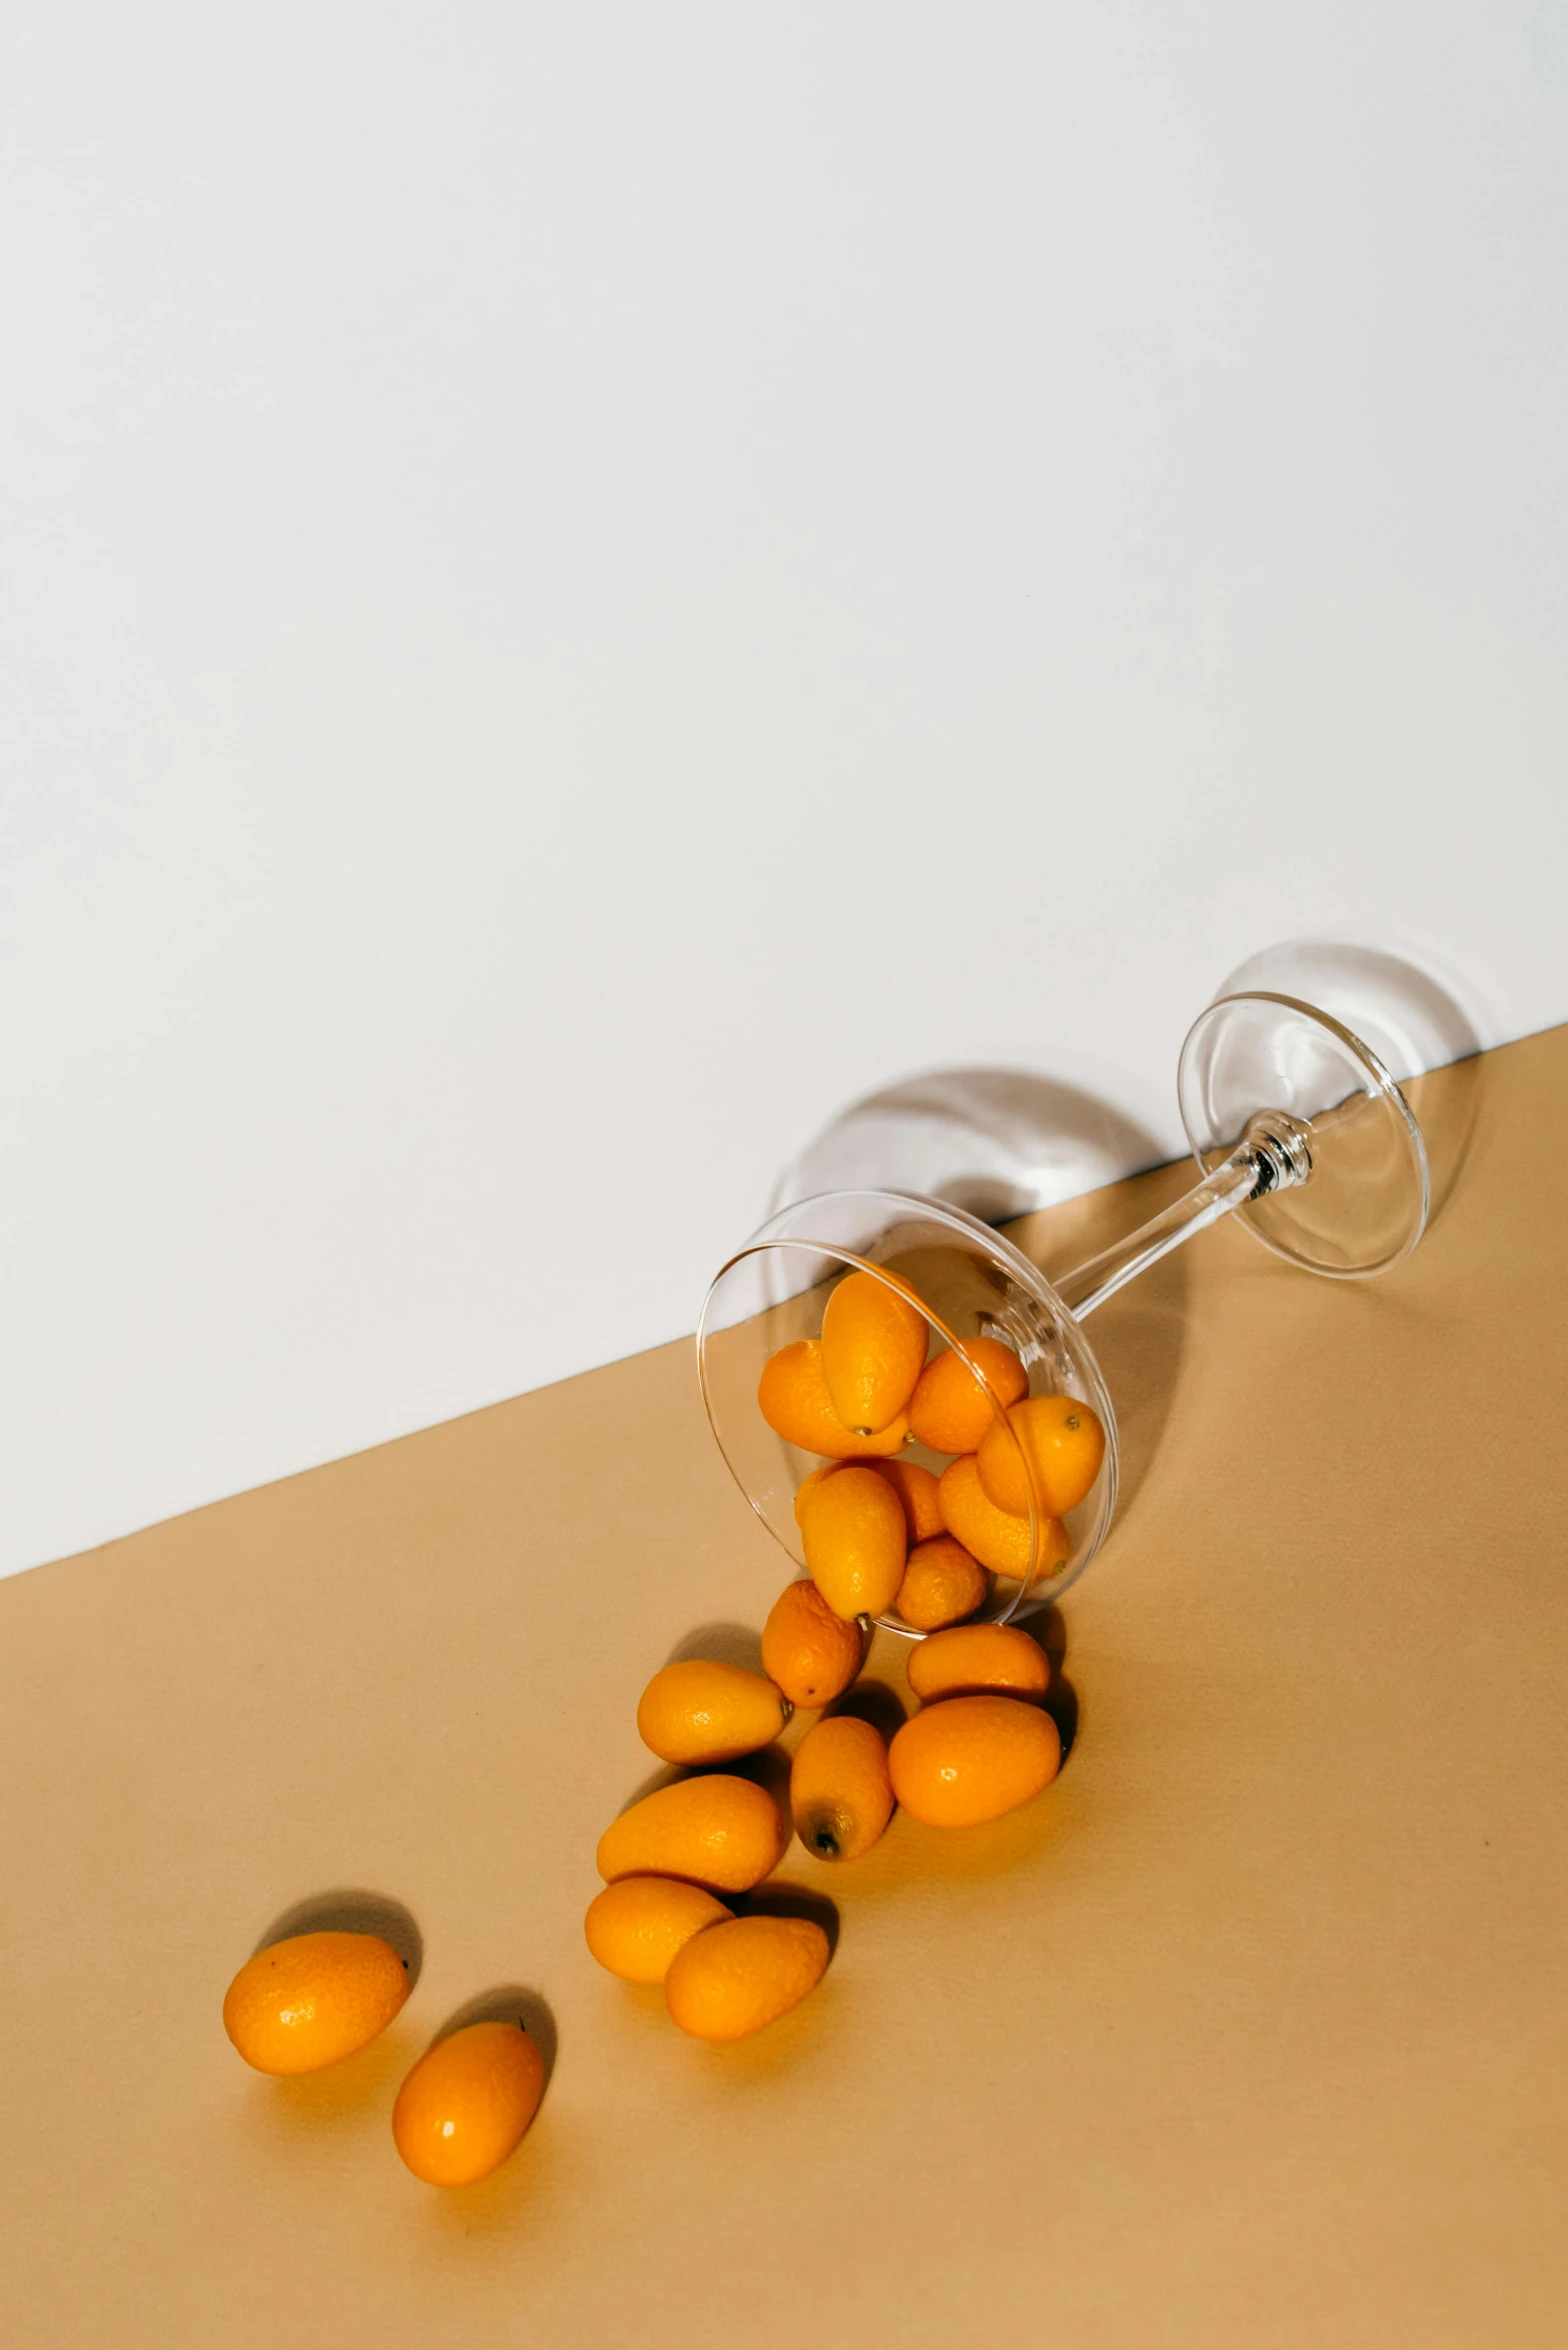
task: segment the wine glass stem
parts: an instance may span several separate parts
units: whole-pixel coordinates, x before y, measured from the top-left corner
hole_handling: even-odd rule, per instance
[[[1286,1112],[1261,1112],[1252,1119],[1236,1148],[1197,1184],[1162,1213],[1053,1283],[1066,1305],[1080,1321],[1155,1262],[1250,1199],[1306,1182],[1311,1174],[1310,1128]]]

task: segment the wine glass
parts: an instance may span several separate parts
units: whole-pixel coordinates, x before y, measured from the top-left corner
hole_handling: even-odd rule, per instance
[[[1022,1363],[1030,1395],[1068,1396],[1090,1406],[1104,1429],[1104,1454],[1092,1487],[1058,1522],[1031,1498],[1027,1515],[999,1529],[995,1550],[969,1543],[991,1575],[988,1597],[973,1620],[1015,1622],[1054,1602],[1086,1569],[1108,1535],[1117,1499],[1118,1443],[1114,1405],[1083,1325],[1108,1298],[1170,1251],[1229,1215],[1289,1263],[1339,1279],[1387,1272],[1417,1245],[1430,1211],[1430,1177],[1420,1128],[1397,1084],[1373,1051],[1335,1017],[1293,996],[1251,990],[1220,997],[1197,1018],[1182,1047],[1177,1074],[1178,1102],[1200,1178],[1175,1204],[1088,1261],[1052,1280],[1005,1236],[952,1204],[906,1192],[857,1189],[816,1194],[775,1213],[721,1269],[708,1291],[697,1334],[699,1379],[712,1430],[743,1494],[798,1567],[805,1562],[795,1496],[824,1457],[787,1441],[764,1419],[756,1394],[764,1365],[780,1347],[819,1336],[828,1297],[847,1272],[864,1271],[917,1302],[929,1328],[928,1355],[999,1339]],[[989,1408],[990,1446],[1015,1459],[1014,1487],[1028,1494],[1031,1483],[1004,1399],[978,1366],[972,1372]],[[897,1454],[941,1475],[950,1461],[909,1438]],[[911,1640],[924,1636],[894,1611],[876,1620]]]

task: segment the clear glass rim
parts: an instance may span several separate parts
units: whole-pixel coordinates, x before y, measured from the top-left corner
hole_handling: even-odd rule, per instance
[[[1119,1435],[1114,1408],[1096,1357],[1077,1320],[1036,1265],[999,1231],[960,1208],[911,1192],[858,1188],[810,1195],[771,1216],[715,1273],[706,1293],[695,1336],[699,1384],[708,1425],[727,1468],[759,1520],[797,1568],[795,1556],[730,1461],[708,1387],[706,1353],[710,1306],[727,1275],[750,1257],[779,1249],[803,1249],[851,1269],[867,1271],[905,1295],[885,1269],[839,1244],[776,1228],[822,1204],[856,1199],[918,1212],[923,1219],[946,1225],[968,1239],[981,1241],[1018,1285],[1061,1323],[1092,1392],[1086,1397],[1106,1430],[1106,1446],[1101,1472],[1106,1490],[1093,1537],[1062,1573],[1020,1584],[1005,1609],[980,1620],[1002,1624],[1035,1614],[1055,1604],[1094,1560],[1114,1519],[1118,1491]],[[950,1347],[966,1353],[964,1344],[922,1298],[917,1300],[924,1318]],[[881,1628],[914,1643],[931,1635],[884,1615],[873,1620]],[[1032,1497],[1029,1512],[1031,1557],[1037,1548],[1038,1527]],[[990,1383],[979,1373],[994,1410],[1004,1418]]]

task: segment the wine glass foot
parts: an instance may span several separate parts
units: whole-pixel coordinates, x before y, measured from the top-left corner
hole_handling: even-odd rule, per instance
[[[1226,1160],[1260,1114],[1296,1138],[1293,1179],[1266,1181],[1236,1212],[1254,1237],[1276,1254],[1305,1269],[1337,1277],[1363,1277],[1389,1269],[1415,1247],[1427,1222],[1431,1194],[1427,1155],[1419,1127],[1398,1086],[1376,1054],[1336,1017],[1296,998],[1250,990],[1220,998],[1197,1018],[1183,1047],[1178,1074],[1179,1105],[1190,1144],[1205,1176]]]

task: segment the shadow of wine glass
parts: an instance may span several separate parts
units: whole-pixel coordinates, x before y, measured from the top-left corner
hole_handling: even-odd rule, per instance
[[[1073,1086],[1022,1069],[960,1069],[927,1071],[870,1094],[842,1109],[779,1175],[768,1213],[825,1190],[866,1188],[910,1191],[949,1202],[994,1225],[1089,1191],[1161,1161],[1166,1154],[1155,1136],[1112,1106]]]

